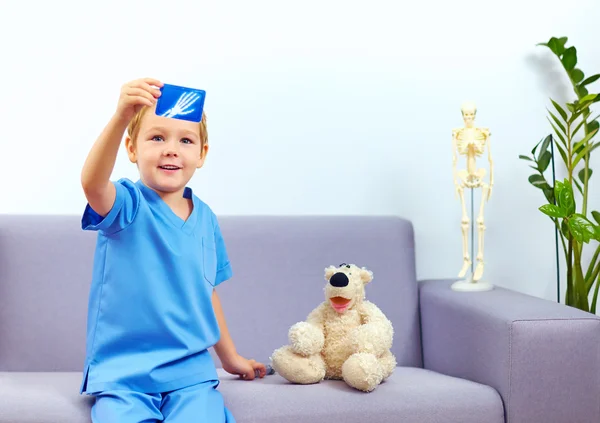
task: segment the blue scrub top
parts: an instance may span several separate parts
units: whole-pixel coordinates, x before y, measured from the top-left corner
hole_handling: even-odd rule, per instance
[[[193,211],[186,221],[178,217],[156,192],[139,181],[134,183],[126,178],[115,182],[116,198],[111,211],[103,218],[87,205],[82,218],[82,229],[98,232],[89,302],[85,370],[80,392],[93,393],[115,389],[129,389],[150,393],[163,392],[218,378],[213,360],[207,349],[219,341],[220,333],[212,305],[213,288],[231,277],[232,273],[226,249],[216,217],[212,210],[186,187],[184,197],[193,199]]]

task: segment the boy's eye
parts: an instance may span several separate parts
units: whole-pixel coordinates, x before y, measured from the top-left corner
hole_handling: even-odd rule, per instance
[[[189,144],[193,143],[190,139],[186,138],[185,138],[181,140],[184,143],[189,143]]]
[[[161,141],[162,139],[162,137],[157,135],[156,135],[152,137],[152,140],[155,141]]]

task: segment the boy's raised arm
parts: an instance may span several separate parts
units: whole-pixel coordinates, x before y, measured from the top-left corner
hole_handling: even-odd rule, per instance
[[[152,107],[161,93],[156,87],[161,87],[162,83],[154,79],[144,78],[127,83],[122,87],[116,111],[90,150],[83,167],[81,175],[81,184],[90,207],[101,216],[106,216],[113,206],[116,194],[116,190],[110,179],[124,132],[133,116],[144,106]]]

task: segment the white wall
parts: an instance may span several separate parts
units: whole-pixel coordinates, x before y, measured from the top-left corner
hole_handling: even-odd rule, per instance
[[[516,158],[549,132],[545,109],[550,95],[560,99],[570,95],[566,81],[549,52],[535,44],[552,36],[569,36],[578,49],[582,68],[587,74],[600,72],[597,21],[600,11],[598,0],[574,0],[569,7],[565,1],[543,0],[489,2],[464,0],[419,2],[280,1],[196,2],[39,1],[33,7],[31,2],[2,1],[0,12],[0,54],[2,83],[0,108],[3,194],[0,213],[82,213],[84,203],[78,176],[89,148],[114,109],[121,84],[130,79],[151,75],[167,82],[206,89],[211,151],[206,167],[193,179],[192,188],[220,214],[397,214],[411,219],[416,227],[420,278],[454,276],[461,264],[460,205],[454,194],[451,176],[451,128],[462,125],[460,103],[473,99],[479,107],[478,124],[491,127],[496,186],[486,214],[486,274],[494,283],[553,300],[555,296],[554,236],[550,222],[536,208],[544,202],[540,192],[528,184],[529,167]],[[122,153],[113,176],[136,178],[136,171]],[[600,190],[599,174],[591,188],[592,206],[597,209]]]

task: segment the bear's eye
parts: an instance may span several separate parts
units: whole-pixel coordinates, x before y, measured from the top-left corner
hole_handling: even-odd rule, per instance
[[[347,268],[350,268],[350,265],[346,265]]]

